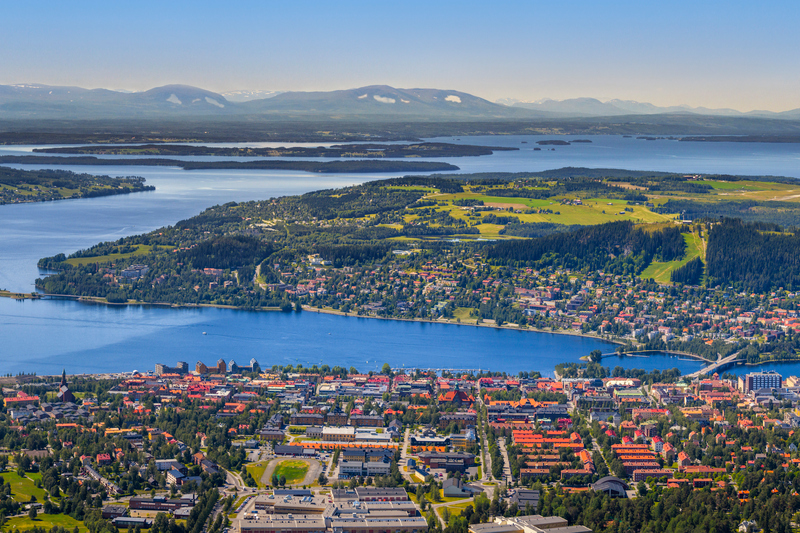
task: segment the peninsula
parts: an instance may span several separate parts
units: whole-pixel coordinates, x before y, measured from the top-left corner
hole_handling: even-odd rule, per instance
[[[411,176],[269,200],[219,205],[169,227],[41,260],[39,266],[60,272],[36,282],[40,292],[119,304],[213,305],[249,309],[311,309],[364,316],[498,326],[588,334],[620,343],[622,351],[661,350],[689,353],[711,361],[737,354],[730,361],[755,363],[796,358],[800,335],[794,335],[800,284],[796,278],[798,237],[786,229],[800,222],[800,201],[792,194],[793,180],[775,178],[685,175],[573,168],[541,173]],[[719,218],[742,213],[740,219]]]
[[[133,176],[117,178],[79,173],[63,170],[39,170],[31,171],[0,167],[0,204],[37,202],[114,195],[156,190],[153,186],[145,185],[145,178]]]
[[[358,173],[381,172],[434,172],[459,170],[458,166],[439,162],[382,160],[365,159],[348,161],[329,161],[325,162],[311,161],[266,160],[246,161],[189,161],[160,158],[136,158],[114,159],[89,156],[63,157],[55,156],[0,156],[0,164],[70,165],[113,166],[160,166],[179,167],[185,170],[242,169],[275,170],[293,170],[320,173]]]

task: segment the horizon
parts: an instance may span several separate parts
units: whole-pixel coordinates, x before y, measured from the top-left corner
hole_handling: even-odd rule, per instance
[[[510,98],[499,98],[495,100],[491,100],[480,95],[472,95],[501,106],[512,107],[515,103],[540,104],[548,102],[562,102],[578,100],[596,100],[605,104],[616,102],[624,102],[655,105],[660,108],[680,107],[690,111],[701,109],[712,111],[732,110],[743,114],[759,112],[769,112],[778,113],[800,109],[800,107],[777,111],[762,109],[750,109],[718,108],[706,106],[692,106],[688,104],[671,104],[662,106],[645,101],[606,97],[582,96],[561,99],[557,98],[543,97],[536,100],[521,100]],[[458,89],[442,89],[434,87],[395,87],[384,84],[376,83],[358,87],[335,88],[325,91],[287,91],[268,89],[234,89],[222,92],[210,91],[224,97],[239,93],[271,93],[271,96],[260,97],[247,100],[232,100],[225,98],[232,103],[241,103],[247,101],[272,98],[281,94],[292,92],[330,92],[354,90],[369,87],[387,87],[402,90],[439,90],[466,93]],[[53,85],[41,83],[11,83],[4,86],[23,88],[34,88],[53,87],[68,88],[72,87],[87,90],[105,90],[125,94],[140,94],[152,90],[167,87],[187,87],[204,90],[209,90],[204,87],[194,86],[181,83],[170,83],[139,90],[134,90],[122,88],[96,87],[82,87],[74,85]],[[506,103],[502,100],[512,101],[512,103]],[[635,115],[632,111],[630,114]]]
[[[781,112],[800,108],[800,80],[793,51],[800,48],[800,38],[793,27],[800,18],[800,6],[787,1],[765,7],[741,2],[726,3],[724,8],[682,2],[661,7],[621,1],[610,6],[581,1],[567,6],[506,1],[489,10],[478,2],[424,4],[410,1],[403,9],[355,1],[332,5],[309,2],[288,5],[245,2],[225,11],[206,0],[160,4],[149,2],[124,5],[87,1],[72,4],[33,2],[4,6],[7,29],[0,37],[0,44],[6,52],[0,85],[34,84],[141,91],[178,82],[220,93],[239,91],[331,91],[373,85],[375,80],[393,87],[457,90],[489,100],[512,99],[526,102],[583,98],[631,100],[663,107],[681,106]]]

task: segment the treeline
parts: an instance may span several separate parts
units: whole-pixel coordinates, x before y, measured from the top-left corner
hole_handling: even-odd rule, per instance
[[[533,238],[542,237],[556,233],[565,233],[575,231],[585,226],[579,225],[569,225],[546,222],[528,223],[510,222],[504,228],[499,231],[499,234],[506,235],[529,238]]]
[[[434,175],[430,176],[406,176],[399,178],[372,181],[364,185],[366,187],[376,187],[381,188],[387,186],[429,187],[437,189],[442,193],[453,194],[463,192],[463,186],[457,181],[450,177],[446,177]]]
[[[532,264],[548,258],[557,259],[564,267],[600,269],[614,261],[620,256],[630,255],[642,257],[636,266],[643,270],[652,260],[669,261],[680,259],[685,253],[685,241],[678,227],[668,227],[658,231],[650,232],[635,228],[631,221],[618,221],[600,225],[587,227],[568,233],[557,233],[536,239],[501,242],[486,249],[488,258],[504,264]]]
[[[800,227],[800,204],[792,202],[744,200],[740,201],[701,202],[677,199],[671,199],[659,206],[650,209],[655,212],[663,214],[682,213],[684,218],[690,220],[708,219],[715,220],[726,217],[733,217],[741,219],[747,222],[763,222],[776,224],[786,228]]]
[[[185,262],[198,269],[210,268],[223,269],[229,269],[259,263],[265,258],[274,252],[274,248],[269,244],[253,237],[243,236],[221,236],[202,242],[179,254],[181,261]]]
[[[710,232],[706,254],[708,281],[708,286],[731,285],[744,290],[755,292],[764,292],[781,287],[787,290],[797,290],[800,286],[800,234],[781,234],[765,231],[763,225],[745,223],[737,219],[725,219],[720,223],[715,225]]]
[[[424,191],[414,190],[394,190],[375,187],[354,187],[347,190],[325,190],[304,194],[299,198],[298,203],[311,216],[322,219],[345,218],[356,218],[378,213],[402,209],[412,204],[425,195]]]
[[[684,265],[672,271],[671,276],[671,281],[675,283],[679,283],[691,285],[698,285],[702,278],[704,270],[704,264],[699,256],[687,262],[685,265]]]

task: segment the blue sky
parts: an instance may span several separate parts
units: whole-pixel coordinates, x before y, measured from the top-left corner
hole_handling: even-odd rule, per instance
[[[333,90],[376,84],[461,90],[492,100],[505,97],[527,100],[588,96],[646,101],[656,104],[779,110],[800,108],[800,2],[578,2],[502,2],[381,2],[377,1],[185,2],[14,1],[2,4],[0,84],[35,83],[142,90],[170,83],[194,85],[220,92],[235,90]]]

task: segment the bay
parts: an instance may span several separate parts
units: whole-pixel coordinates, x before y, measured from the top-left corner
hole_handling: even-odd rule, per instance
[[[416,368],[485,369],[513,372],[536,370],[552,377],[555,365],[565,362],[576,362],[596,349],[611,353],[616,346],[596,339],[573,336],[471,326],[349,317],[310,312],[252,312],[213,308],[174,309],[148,306],[106,306],[62,300],[22,301],[0,299],[0,322],[15,333],[4,338],[0,360],[0,373],[35,372],[42,374],[59,374],[65,367],[69,373],[95,373],[138,370],[153,370],[156,363],[174,364],[179,360],[187,362],[192,370],[198,360],[214,365],[218,359],[246,364],[254,357],[262,367],[292,364],[354,367],[363,372],[380,370],[385,362],[394,367]],[[612,357],[604,358],[604,365],[642,368],[646,369],[678,367],[686,374],[702,367],[702,362],[674,357]]]

